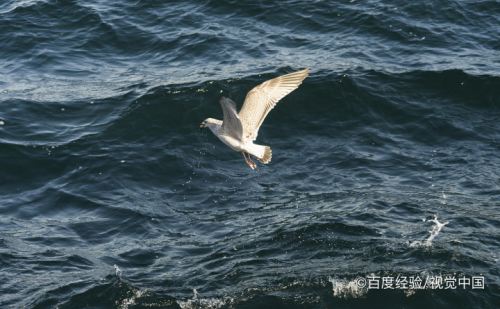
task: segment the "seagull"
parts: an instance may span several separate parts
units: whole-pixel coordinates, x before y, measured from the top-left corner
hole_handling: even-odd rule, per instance
[[[258,134],[259,129],[267,115],[276,105],[281,99],[297,88],[309,74],[308,68],[277,77],[264,82],[255,87],[247,93],[245,100],[238,114],[235,102],[228,98],[222,97],[220,101],[223,113],[223,121],[211,118],[207,118],[200,124],[200,128],[208,128],[225,144],[235,151],[242,153],[245,162],[252,170],[257,167],[256,163],[251,159],[251,155],[264,164],[268,164],[271,160],[272,156],[272,152],[269,146],[254,144]]]

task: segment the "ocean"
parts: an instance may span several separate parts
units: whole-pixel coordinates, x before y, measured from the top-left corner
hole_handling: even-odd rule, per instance
[[[266,1],[208,0],[204,1],[116,0],[1,0],[0,9],[0,308],[500,308],[500,2],[492,0],[388,1],[304,1],[300,0]],[[257,143],[272,146],[273,160],[252,172],[239,155],[198,125],[207,117],[222,119],[219,97],[228,96],[241,107],[247,92],[264,80],[309,67],[311,76],[272,110],[260,130]]]

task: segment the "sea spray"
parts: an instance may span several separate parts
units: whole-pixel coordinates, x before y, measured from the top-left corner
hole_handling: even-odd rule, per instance
[[[410,247],[431,247],[433,241],[438,234],[439,234],[443,227],[449,223],[448,221],[442,223],[438,221],[437,215],[433,215],[435,216],[432,219],[428,220],[424,220],[424,222],[429,221],[429,222],[433,222],[434,224],[427,239],[426,239],[422,241],[414,241],[410,243]]]
[[[196,309],[200,308],[215,309],[222,308],[234,304],[235,300],[231,297],[211,298],[201,298],[197,290],[193,288],[193,298],[185,300],[178,300],[177,303],[181,309]]]
[[[122,272],[120,268],[115,264],[113,266],[115,270],[115,274],[117,278],[121,279],[122,275]]]
[[[330,276],[328,280],[332,285],[332,292],[335,297],[346,298],[355,298],[359,297],[363,295],[367,292],[365,288],[358,282],[359,278],[353,279],[354,280],[337,279]]]

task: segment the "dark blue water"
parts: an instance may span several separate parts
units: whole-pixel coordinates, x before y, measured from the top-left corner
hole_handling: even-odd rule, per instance
[[[500,5],[499,1],[206,1],[2,0],[0,8],[0,308],[495,308],[500,308]],[[223,94],[241,104],[248,90],[264,80],[307,67],[311,69],[310,77],[272,111],[259,133],[258,143],[273,147],[273,162],[252,172],[239,154],[230,150],[209,132],[197,126],[206,117],[221,118],[218,100]],[[355,285],[367,276],[427,276],[484,277],[484,288],[432,289],[370,289]]]

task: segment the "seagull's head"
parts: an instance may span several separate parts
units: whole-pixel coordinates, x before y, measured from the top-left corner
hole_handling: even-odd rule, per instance
[[[220,125],[220,121],[217,120],[212,118],[207,118],[200,124],[200,128],[207,128],[213,127],[217,125]]]

